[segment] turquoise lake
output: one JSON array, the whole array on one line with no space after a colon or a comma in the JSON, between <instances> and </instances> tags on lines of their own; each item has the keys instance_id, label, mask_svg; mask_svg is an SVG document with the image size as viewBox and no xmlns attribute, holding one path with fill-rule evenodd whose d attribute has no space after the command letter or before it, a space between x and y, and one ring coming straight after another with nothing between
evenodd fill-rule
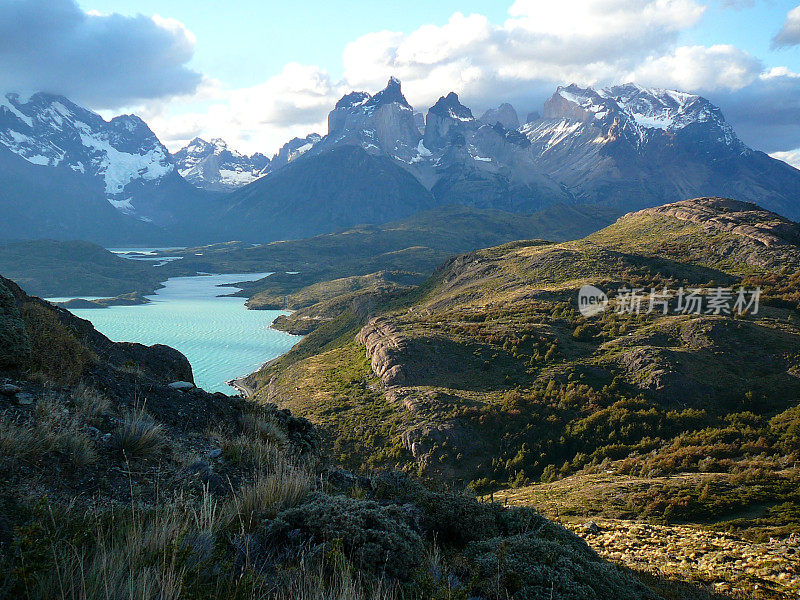
<instances>
[{"instance_id":1,"label":"turquoise lake","mask_svg":"<svg viewBox=\"0 0 800 600\"><path fill-rule=\"evenodd\" d=\"M245 298L220 298L219 294L231 294L237 289L230 285L237 282L255 280L264 277L267 273L248 273L171 278L145 305L111 307L103 309L70 309L74 314L92 322L95 328L114 341L128 341L146 344L164 344L174 347L186 355L192 365L196 384L209 391L235 392L225 382L257 370L263 363L288 351L300 338L270 328L271 322L285 311L247 310L244 305Z\"/></svg>"}]
</instances>

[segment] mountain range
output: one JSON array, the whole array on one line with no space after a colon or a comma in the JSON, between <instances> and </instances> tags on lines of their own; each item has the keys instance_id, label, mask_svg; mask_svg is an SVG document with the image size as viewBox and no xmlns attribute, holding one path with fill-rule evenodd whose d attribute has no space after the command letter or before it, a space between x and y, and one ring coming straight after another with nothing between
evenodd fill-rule
<instances>
[{"instance_id":1,"label":"mountain range","mask_svg":"<svg viewBox=\"0 0 800 600\"><path fill-rule=\"evenodd\" d=\"M222 139L195 139L173 155L140 118L124 114L108 121L62 96L40 93L27 97L9 93L0 98L0 239L80 238L107 244L195 243L239 239L257 242L304 237L363 223L381 223L452 203L528 214L552 205L600 205L622 213L695 196L722 195L757 203L792 219L800 219L800 171L743 144L717 107L701 96L628 84L595 90L574 85L558 88L539 113L529 113L524 124L508 102L478 117L452 92L441 97L424 116L408 103L398 80L393 78L375 95L358 90L342 96L328 116L328 133L292 139L271 158L259 153L248 156L230 148Z\"/></svg>"}]
</instances>

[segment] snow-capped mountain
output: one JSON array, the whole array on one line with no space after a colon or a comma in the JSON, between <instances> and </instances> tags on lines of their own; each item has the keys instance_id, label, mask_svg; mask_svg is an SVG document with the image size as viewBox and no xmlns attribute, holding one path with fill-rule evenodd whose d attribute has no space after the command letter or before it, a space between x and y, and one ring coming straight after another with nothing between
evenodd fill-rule
<instances>
[{"instance_id":1,"label":"snow-capped mountain","mask_svg":"<svg viewBox=\"0 0 800 600\"><path fill-rule=\"evenodd\" d=\"M468 136L479 127L479 122L474 117L470 109L460 103L457 94L450 92L447 96L441 97L427 112L424 142L427 148L432 149L441 148L448 145L464 145Z\"/></svg>"},{"instance_id":2,"label":"snow-capped mountain","mask_svg":"<svg viewBox=\"0 0 800 600\"><path fill-rule=\"evenodd\" d=\"M649 145L677 140L688 133L698 141L700 135L707 151L746 152L747 148L737 137L731 126L726 122L719 108L700 96L669 90L649 89L630 83L599 90L575 86L559 87L555 94L545 103L542 119L526 124L525 132L539 152L548 152L579 130L594 135L594 144L600 145L611 142L627 144L639 152L646 152Z\"/></svg>"},{"instance_id":3,"label":"snow-capped mountain","mask_svg":"<svg viewBox=\"0 0 800 600\"><path fill-rule=\"evenodd\" d=\"M238 154L220 140L195 140L173 157L140 118L124 114L109 121L63 97L41 93L25 98L10 93L0 98L0 238L37 237L130 240L167 243L220 241L246 235L252 241L312 235L340 227L401 218L423 209L451 203L528 213L553 204L602 204L623 212L693 197L716 195L754 202L796 220L800 219L800 171L743 144L718 108L701 96L628 84L598 90L572 85L558 88L539 113L530 111L521 127L516 109L505 103L477 117L453 92L446 93L426 111L424 122L404 96L400 81L391 77L385 89L373 94L359 90L341 97L329 115L327 136L312 135L288 141L274 157ZM208 190L233 191L223 195Z\"/></svg>"},{"instance_id":4,"label":"snow-capped mountain","mask_svg":"<svg viewBox=\"0 0 800 600\"><path fill-rule=\"evenodd\" d=\"M121 115L109 121L63 96L38 92L28 97L8 93L0 96L0 238L49 237L59 239L81 239L113 244L193 243L213 235L213 212L219 210L217 201L185 181L179 174L167 149L141 118L131 115Z\"/></svg>"},{"instance_id":5,"label":"snow-capped mountain","mask_svg":"<svg viewBox=\"0 0 800 600\"><path fill-rule=\"evenodd\" d=\"M453 202L525 212L555 203L598 203L615 205L622 211L703 195L726 195L759 203L793 218L800 217L797 201L800 172L743 145L718 108L701 96L671 90L649 89L631 83L598 90L571 85L559 88L539 112L528 112L525 125L520 126L516 110L507 102L476 117L452 92L443 96L427 111L422 131L414 110L403 96L400 82L392 77L385 89L374 95L360 90L343 96L329 115L329 131L306 156L313 157L343 145L355 145L374 155L387 157L416 177L432 194L435 203Z\"/></svg>"},{"instance_id":6,"label":"snow-capped mountain","mask_svg":"<svg viewBox=\"0 0 800 600\"><path fill-rule=\"evenodd\" d=\"M39 93L26 98L13 93L0 97L0 142L11 151L30 163L44 166L68 168L93 180L111 205L124 213L135 214L144 220L151 219L146 211L140 211L135 198L149 187L155 186L175 172L175 168L168 151L143 121L134 115L118 116L109 121L61 96Z\"/></svg>"},{"instance_id":7,"label":"snow-capped mountain","mask_svg":"<svg viewBox=\"0 0 800 600\"><path fill-rule=\"evenodd\" d=\"M383 154L404 162L410 161L417 153L417 147L421 136L414 116L414 112L402 93L400 81L392 77L385 88L373 96L366 92L353 92L346 95L338 101L328 118L329 130L328 134L317 146L318 150L323 151L340 144L359 145L370 153Z\"/></svg>"},{"instance_id":8,"label":"snow-capped mountain","mask_svg":"<svg viewBox=\"0 0 800 600\"><path fill-rule=\"evenodd\" d=\"M173 158L179 173L185 179L197 187L211 191L231 191L248 184L269 172L271 160L260 152L248 156L228 147L224 140L216 138L209 142L197 137L186 146L174 154Z\"/></svg>"},{"instance_id":9,"label":"snow-capped mountain","mask_svg":"<svg viewBox=\"0 0 800 600\"><path fill-rule=\"evenodd\" d=\"M432 206L444 203L457 203L511 210L532 211L550 203L570 200L558 184L541 175L535 166L529 140L518 129L508 129L501 124L501 120L516 119L516 112L507 104L498 109L499 118L493 124L486 124L475 118L470 109L462 104L456 94L452 92L440 98L428 111L422 126L419 117L403 95L400 81L392 76L384 89L373 95L364 91L356 91L345 95L335 105L328 118L329 132L307 149L304 160L319 161L321 169L328 168L330 161L321 162L320 157L332 150L348 146L357 146L369 155L389 158L398 166L412 174L431 194L429 200ZM270 186L286 185L286 177L277 178L277 170L273 170L259 187L265 195ZM352 176L353 184L362 177L354 163ZM389 197L394 197L396 190L382 190Z\"/></svg>"},{"instance_id":10,"label":"snow-capped mountain","mask_svg":"<svg viewBox=\"0 0 800 600\"><path fill-rule=\"evenodd\" d=\"M739 139L719 108L701 96L671 90L649 89L630 83L598 90L574 86L560 87L545 104L541 118L524 125L521 130L531 142L531 152L540 171L561 184L577 202L616 204L625 210L706 195L730 196L740 200L753 201L792 218L800 217L797 199L800 192L800 172L747 146Z\"/></svg>"}]
</instances>

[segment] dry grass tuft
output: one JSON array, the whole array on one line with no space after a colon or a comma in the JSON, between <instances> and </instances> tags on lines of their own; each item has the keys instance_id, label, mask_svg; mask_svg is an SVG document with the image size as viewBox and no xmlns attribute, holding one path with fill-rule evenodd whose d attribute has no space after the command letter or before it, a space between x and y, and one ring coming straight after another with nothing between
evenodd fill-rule
<instances>
[{"instance_id":1,"label":"dry grass tuft","mask_svg":"<svg viewBox=\"0 0 800 600\"><path fill-rule=\"evenodd\" d=\"M83 421L79 416L72 413L64 406L52 400L45 398L38 401L32 418L28 419L13 418L9 413L0 414L0 447L4 458L32 463L42 460L49 453L58 453L66 457L73 466L79 467L94 463L97 457L94 447L83 427Z\"/></svg>"},{"instance_id":2,"label":"dry grass tuft","mask_svg":"<svg viewBox=\"0 0 800 600\"><path fill-rule=\"evenodd\" d=\"M146 458L160 452L165 444L164 428L150 417L145 410L144 406L140 405L128 412L120 425L113 434L111 440L112 447L123 453L128 457Z\"/></svg>"},{"instance_id":3,"label":"dry grass tuft","mask_svg":"<svg viewBox=\"0 0 800 600\"><path fill-rule=\"evenodd\" d=\"M234 524L243 531L250 531L260 522L263 517L274 517L280 510L296 505L304 499L313 487L313 477L303 468L285 464L280 466L273 472L267 475L262 472L256 473L253 483L244 486L234 498L228 513L228 521Z\"/></svg>"}]
</instances>

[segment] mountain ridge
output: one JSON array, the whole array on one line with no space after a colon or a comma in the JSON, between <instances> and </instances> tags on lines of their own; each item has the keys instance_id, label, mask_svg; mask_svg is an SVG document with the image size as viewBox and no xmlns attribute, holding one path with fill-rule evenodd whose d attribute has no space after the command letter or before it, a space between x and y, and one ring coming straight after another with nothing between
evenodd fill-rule
<instances>
[{"instance_id":1,"label":"mountain ridge","mask_svg":"<svg viewBox=\"0 0 800 600\"><path fill-rule=\"evenodd\" d=\"M229 148L226 142L218 137L209 142L197 136L187 145L173 155L177 170L183 178L197 187L211 191L231 191L254 181L268 172L271 160L260 152L247 156Z\"/></svg>"},{"instance_id":2,"label":"mountain ridge","mask_svg":"<svg viewBox=\"0 0 800 600\"><path fill-rule=\"evenodd\" d=\"M28 98L6 93L0 105L0 145L8 152L55 175L78 182L86 189L87 207L72 204L92 226L83 226L94 242L106 237L214 242L237 237L237 230L248 231L248 240L262 242L275 235L303 237L366 221L378 223L452 203L528 214L553 205L599 204L622 213L691 197L718 195L755 202L789 217L800 218L800 171L743 145L718 108L700 96L627 84L596 90L572 85L559 87L536 118L515 129L516 111L507 104L485 114L492 124L476 118L453 91L443 96L429 109L422 128L397 79L393 78L378 93L352 92L342 97L329 114L329 132L324 137L314 134L287 142L273 158L258 154L245 158L218 139L212 144L199 139L172 156L142 120L126 114L107 121L59 96L36 94ZM9 227L17 236L76 237L45 218L18 216ZM8 158L5 187L21 193L34 170ZM101 210L90 215L88 205L103 200L122 216L113 233L101 232ZM293 218L286 206L314 206L309 184L315 178L316 192L326 197L325 220L306 211ZM33 185L35 215L45 215L57 201L37 193ZM265 207L276 207L288 228L273 227ZM288 191L298 195L287 204L275 200ZM367 155L349 151L352 163L338 159L355 146ZM324 185L334 162L338 173ZM406 207L397 204L398 197L410 200Z\"/></svg>"}]
</instances>

